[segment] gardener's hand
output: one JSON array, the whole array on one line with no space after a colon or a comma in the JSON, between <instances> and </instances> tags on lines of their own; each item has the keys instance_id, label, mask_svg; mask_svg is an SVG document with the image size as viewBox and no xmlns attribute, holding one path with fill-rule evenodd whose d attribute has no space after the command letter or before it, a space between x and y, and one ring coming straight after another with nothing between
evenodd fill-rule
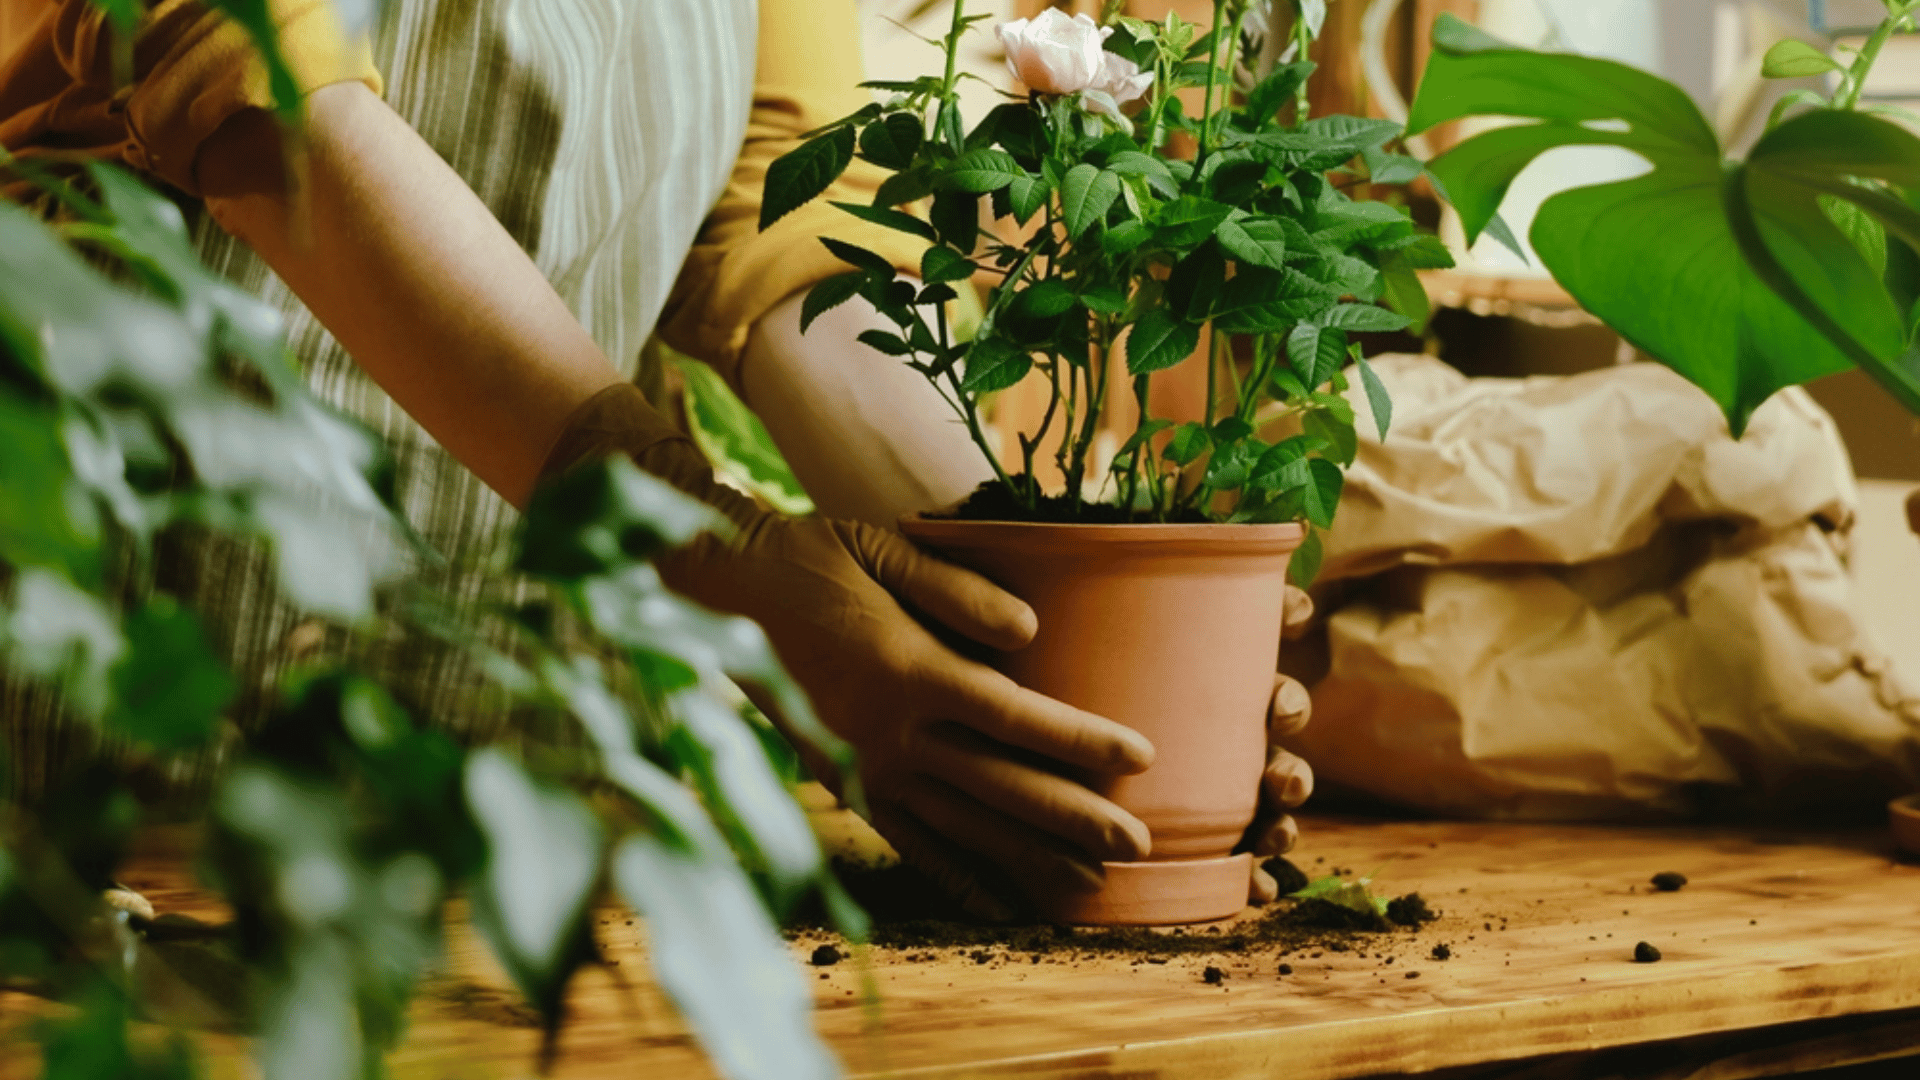
<instances>
[{"instance_id":1,"label":"gardener's hand","mask_svg":"<svg viewBox=\"0 0 1920 1080\"><path fill-rule=\"evenodd\" d=\"M1256 860L1249 885L1249 901L1261 905L1277 899L1278 889L1274 879L1259 866L1260 860L1289 852L1298 840L1298 826L1287 811L1302 804L1312 794L1313 774L1306 761L1280 748L1279 741L1304 729L1311 716L1311 699L1304 685L1283 674L1276 674L1268 721L1269 744L1268 759L1262 779L1259 810L1244 836L1241 849L1253 851ZM1282 640L1294 640L1305 634L1314 613L1312 599L1301 590L1287 586Z\"/></svg>"},{"instance_id":2,"label":"gardener's hand","mask_svg":"<svg viewBox=\"0 0 1920 1080\"><path fill-rule=\"evenodd\" d=\"M661 561L674 588L717 609L749 615L759 622L829 728L854 746L873 824L899 851L983 917L1010 917L1017 894L1013 880L1045 889L1097 887L1101 860L1139 860L1150 851L1149 831L1136 817L1060 772L1070 769L1108 776L1142 772L1154 757L1149 741L1131 729L1023 688L993 669L960 655L935 636L940 630L993 649L1017 649L1029 643L1038 625L1029 606L979 575L926 554L895 533L857 523L760 515L730 544L709 537ZM811 753L807 762L829 786L841 787L830 763Z\"/></svg>"}]
</instances>

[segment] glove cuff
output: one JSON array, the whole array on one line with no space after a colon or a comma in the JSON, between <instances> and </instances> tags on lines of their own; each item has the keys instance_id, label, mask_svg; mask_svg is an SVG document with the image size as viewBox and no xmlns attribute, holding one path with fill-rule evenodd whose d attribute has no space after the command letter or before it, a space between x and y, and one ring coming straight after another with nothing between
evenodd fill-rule
<instances>
[{"instance_id":1,"label":"glove cuff","mask_svg":"<svg viewBox=\"0 0 1920 1080\"><path fill-rule=\"evenodd\" d=\"M610 386L591 397L574 411L546 458L538 480L542 485L589 461L598 461L614 454L626 454L640 469L713 506L743 529L766 514L751 499L719 482L699 448L659 413L635 385L624 383Z\"/></svg>"}]
</instances>

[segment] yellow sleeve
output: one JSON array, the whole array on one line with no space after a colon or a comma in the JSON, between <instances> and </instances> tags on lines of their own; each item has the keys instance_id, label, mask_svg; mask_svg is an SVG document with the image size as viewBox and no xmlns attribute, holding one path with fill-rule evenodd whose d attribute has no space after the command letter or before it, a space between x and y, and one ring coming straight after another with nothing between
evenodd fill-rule
<instances>
[{"instance_id":1,"label":"yellow sleeve","mask_svg":"<svg viewBox=\"0 0 1920 1080\"><path fill-rule=\"evenodd\" d=\"M761 0L754 99L744 146L722 198L710 214L670 296L658 330L670 346L709 363L735 384L737 364L753 324L788 296L848 269L817 240L828 235L879 252L904 272L916 273L926 242L860 220L829 205L830 201L870 203L887 172L857 160L824 196L786 216L763 233L758 230L760 200L768 167L776 158L800 145L802 134L860 109L873 99L859 87L861 29L853 0Z\"/></svg>"},{"instance_id":2,"label":"yellow sleeve","mask_svg":"<svg viewBox=\"0 0 1920 1080\"><path fill-rule=\"evenodd\" d=\"M103 14L87 0L53 0L0 61L0 125L9 151L62 150L118 159L191 195L199 194L193 173L201 145L227 120L243 110L272 106L265 67L244 28L193 0L157 0L148 5L134 41L132 82L123 88L115 80L112 29ZM330 0L266 0L285 57L303 94L342 81L361 81L379 93L383 86L365 39L346 37Z\"/></svg>"}]
</instances>

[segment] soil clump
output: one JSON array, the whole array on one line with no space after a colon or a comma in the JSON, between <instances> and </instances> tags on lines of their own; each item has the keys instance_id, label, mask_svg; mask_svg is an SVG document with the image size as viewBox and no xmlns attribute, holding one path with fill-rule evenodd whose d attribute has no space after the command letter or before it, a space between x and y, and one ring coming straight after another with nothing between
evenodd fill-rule
<instances>
[{"instance_id":1,"label":"soil clump","mask_svg":"<svg viewBox=\"0 0 1920 1080\"><path fill-rule=\"evenodd\" d=\"M1671 871L1657 873L1652 877L1651 883L1656 890L1664 892L1677 892L1689 882L1685 875Z\"/></svg>"},{"instance_id":2,"label":"soil clump","mask_svg":"<svg viewBox=\"0 0 1920 1080\"><path fill-rule=\"evenodd\" d=\"M1386 911L1386 917L1392 922L1402 926L1415 927L1438 918L1438 914L1433 910L1419 893L1415 892L1389 901Z\"/></svg>"},{"instance_id":3,"label":"soil clump","mask_svg":"<svg viewBox=\"0 0 1920 1080\"><path fill-rule=\"evenodd\" d=\"M1041 495L1033 511L1009 488L996 478L984 482L950 514L940 515L950 519L968 521L1021 522L1067 524L1121 524L1140 523L1136 517L1124 508L1109 504L1082 504L1077 509L1065 495ZM1171 523L1186 524L1207 523L1210 519L1197 511L1189 510L1172 519Z\"/></svg>"}]
</instances>

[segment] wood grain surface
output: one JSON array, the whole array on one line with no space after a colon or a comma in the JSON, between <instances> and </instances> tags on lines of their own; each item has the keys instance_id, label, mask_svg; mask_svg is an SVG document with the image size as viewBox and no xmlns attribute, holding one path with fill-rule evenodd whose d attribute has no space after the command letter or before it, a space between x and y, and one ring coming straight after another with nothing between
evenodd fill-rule
<instances>
[{"instance_id":1,"label":"wood grain surface","mask_svg":"<svg viewBox=\"0 0 1920 1080\"><path fill-rule=\"evenodd\" d=\"M1307 817L1298 861L1312 874L1338 866L1376 875L1383 892L1421 891L1443 914L1427 928L1360 939L1345 953L1313 948L1285 957L1294 974L1279 975L1277 953L1176 955L1164 963L1016 953L970 949L871 951L811 973L821 1029L855 1076L1128 1079L1183 1077L1312 1080L1421 1072L1920 1008L1920 868L1895 862L1884 834L1762 835L1751 831L1389 822ZM647 984L643 924L611 909L599 921L613 967L584 974L575 989L556 1077L703 1077L713 1075L666 1001ZM480 1078L530 1075L539 1034L456 910L447 969L422 988L409 1041L393 1062L397 1076ZM129 868L124 878L166 910L217 916L217 906L187 885L183 858L162 850ZM1920 1050L1920 1029L1911 1016L1877 1028L1877 1056ZM243 1075L237 1041L214 1039L218 1075ZM21 994L0 994L0 1011L16 1018L51 1008ZM1650 891L1650 876L1671 869L1690 878L1679 893ZM1845 1034L1812 1051L1813 1063L1848 1058ZM0 1077L31 1076L25 1054L0 1054ZM1633 961L1640 940L1660 948L1659 963ZM793 945L801 961L824 939L808 936ZM1209 964L1228 975L1218 987L1202 981Z\"/></svg>"}]
</instances>

